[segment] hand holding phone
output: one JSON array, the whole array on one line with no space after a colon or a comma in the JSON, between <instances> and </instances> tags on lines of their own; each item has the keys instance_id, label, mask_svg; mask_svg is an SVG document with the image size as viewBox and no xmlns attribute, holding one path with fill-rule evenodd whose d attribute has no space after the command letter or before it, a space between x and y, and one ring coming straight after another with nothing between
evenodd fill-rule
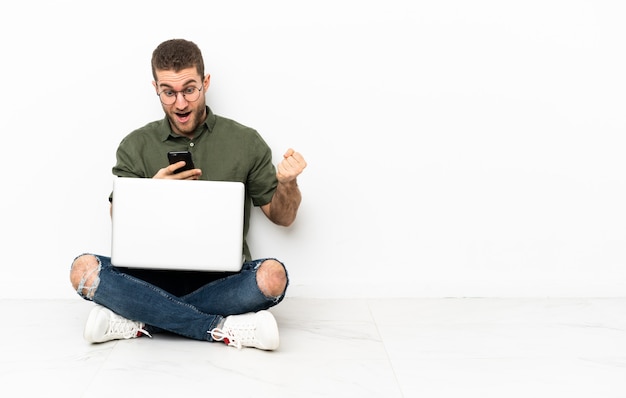
<instances>
[{"instance_id":1,"label":"hand holding phone","mask_svg":"<svg viewBox=\"0 0 626 398\"><path fill-rule=\"evenodd\" d=\"M191 152L187 151L169 151L168 154L168 159L170 164L176 163L180 161L185 161L185 165L175 170L174 175L183 171L194 169L195 167L193 163Z\"/></svg>"}]
</instances>

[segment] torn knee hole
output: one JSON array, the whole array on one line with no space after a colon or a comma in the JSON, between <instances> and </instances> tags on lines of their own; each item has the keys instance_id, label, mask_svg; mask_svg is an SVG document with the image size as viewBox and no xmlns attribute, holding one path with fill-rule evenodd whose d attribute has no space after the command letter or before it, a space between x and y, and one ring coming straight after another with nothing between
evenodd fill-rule
<instances>
[{"instance_id":1,"label":"torn knee hole","mask_svg":"<svg viewBox=\"0 0 626 398\"><path fill-rule=\"evenodd\" d=\"M101 265L99 260L95 256L85 255L76 259L72 265L71 274L71 281L73 286L79 295L86 298L92 299L99 284L99 273Z\"/></svg>"},{"instance_id":2,"label":"torn knee hole","mask_svg":"<svg viewBox=\"0 0 626 398\"><path fill-rule=\"evenodd\" d=\"M267 297L277 297L283 294L286 288L287 278L285 270L282 264L275 260L268 260L262 264L257 273L257 282L260 289Z\"/></svg>"}]
</instances>

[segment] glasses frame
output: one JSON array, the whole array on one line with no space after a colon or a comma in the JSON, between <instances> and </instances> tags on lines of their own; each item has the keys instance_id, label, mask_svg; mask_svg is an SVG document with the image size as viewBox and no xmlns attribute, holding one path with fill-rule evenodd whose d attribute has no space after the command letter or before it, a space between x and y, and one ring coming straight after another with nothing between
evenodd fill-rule
<instances>
[{"instance_id":1,"label":"glasses frame","mask_svg":"<svg viewBox=\"0 0 626 398\"><path fill-rule=\"evenodd\" d=\"M164 89L159 92L157 92L157 94L162 104L167 105L171 105L175 103L176 103L179 94L181 94L186 101L189 102L194 102L198 100L203 89L203 88L202 84L199 88L195 86L189 86L183 89L184 90L177 91L169 89ZM190 89L188 88L193 88L197 90L198 92L198 96L196 99L192 100L187 99L186 95L191 95L189 94L185 94L185 90ZM174 100L170 103L166 103L160 95L166 91L172 91L175 95L171 97Z\"/></svg>"}]
</instances>

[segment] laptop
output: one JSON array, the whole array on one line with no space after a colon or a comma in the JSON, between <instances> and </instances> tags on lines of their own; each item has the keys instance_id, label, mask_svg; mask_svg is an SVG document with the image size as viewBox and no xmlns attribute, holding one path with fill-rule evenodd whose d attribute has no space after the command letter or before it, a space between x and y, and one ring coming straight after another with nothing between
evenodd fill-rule
<instances>
[{"instance_id":1,"label":"laptop","mask_svg":"<svg viewBox=\"0 0 626 398\"><path fill-rule=\"evenodd\" d=\"M196 271L239 271L244 261L243 250L244 184L239 182L192 180L176 180L116 177L113 182L111 257L112 264L119 267Z\"/></svg>"}]
</instances>

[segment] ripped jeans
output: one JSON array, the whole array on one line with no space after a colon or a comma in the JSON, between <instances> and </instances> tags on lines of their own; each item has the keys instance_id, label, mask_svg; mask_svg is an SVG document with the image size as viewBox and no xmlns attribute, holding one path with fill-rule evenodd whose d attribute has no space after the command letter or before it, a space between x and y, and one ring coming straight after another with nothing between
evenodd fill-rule
<instances>
[{"instance_id":1,"label":"ripped jeans","mask_svg":"<svg viewBox=\"0 0 626 398\"><path fill-rule=\"evenodd\" d=\"M108 308L122 317L144 323L146 329L150 334L166 331L197 340L212 341L210 331L219 325L222 319L229 315L240 314L267 309L279 303L284 297L284 293L278 297L266 297L259 289L256 279L256 270L267 258L244 263L241 271L209 283L188 294L178 297L156 286L124 272L112 265L109 257L94 255L99 260L98 274L92 285L95 291L86 295L83 291L83 286L79 286L77 293L83 298Z\"/></svg>"}]
</instances>

